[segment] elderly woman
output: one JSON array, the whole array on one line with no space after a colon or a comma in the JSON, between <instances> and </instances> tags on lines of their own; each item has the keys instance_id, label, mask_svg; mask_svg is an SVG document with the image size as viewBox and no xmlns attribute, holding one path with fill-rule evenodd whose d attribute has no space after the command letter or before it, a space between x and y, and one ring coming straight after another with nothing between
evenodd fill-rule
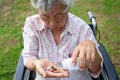
<instances>
[{"instance_id":1,"label":"elderly woman","mask_svg":"<svg viewBox=\"0 0 120 80\"><path fill-rule=\"evenodd\" d=\"M25 65L28 69L36 71L36 80L91 80L90 76L94 77L98 77L102 67L102 57L97 48L97 43L94 36L92 31L88 25L82 20L69 12L69 10L71 6L74 2L74 0L31 0L34 7L38 10L38 14L28 17L25 22L24 30L23 34L24 40L24 48L22 52L22 54L24 58L24 63ZM75 66L78 59L79 70L70 70L70 71L63 68L62 64L62 60L69 58L71 56L72 58L72 65ZM48 70L49 66L53 66L55 65L60 67L56 69L59 71L55 72L50 70Z\"/></svg>"}]
</instances>

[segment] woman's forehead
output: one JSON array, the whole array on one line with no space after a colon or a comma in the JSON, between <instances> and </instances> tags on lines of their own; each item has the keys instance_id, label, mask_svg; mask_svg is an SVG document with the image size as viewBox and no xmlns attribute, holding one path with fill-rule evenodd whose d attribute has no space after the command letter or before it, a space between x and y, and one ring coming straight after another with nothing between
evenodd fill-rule
<instances>
[{"instance_id":1,"label":"woman's forehead","mask_svg":"<svg viewBox=\"0 0 120 80\"><path fill-rule=\"evenodd\" d=\"M59 3L50 11L55 12L63 12L67 7L68 6L62 3Z\"/></svg>"}]
</instances>

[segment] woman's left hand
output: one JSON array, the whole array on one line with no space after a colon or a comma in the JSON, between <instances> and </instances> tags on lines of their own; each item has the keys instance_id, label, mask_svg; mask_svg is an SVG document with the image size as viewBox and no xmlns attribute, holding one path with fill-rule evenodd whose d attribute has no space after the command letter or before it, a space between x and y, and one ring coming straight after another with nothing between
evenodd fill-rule
<instances>
[{"instance_id":1,"label":"woman's left hand","mask_svg":"<svg viewBox=\"0 0 120 80\"><path fill-rule=\"evenodd\" d=\"M72 64L75 65L76 65L77 58L78 58L78 62L80 70L81 71L86 70L84 69L88 69L91 73L96 73L100 71L101 66L101 62L102 60L96 48L96 44L93 42L89 40L85 40L79 44L75 49L72 56Z\"/></svg>"}]
</instances>

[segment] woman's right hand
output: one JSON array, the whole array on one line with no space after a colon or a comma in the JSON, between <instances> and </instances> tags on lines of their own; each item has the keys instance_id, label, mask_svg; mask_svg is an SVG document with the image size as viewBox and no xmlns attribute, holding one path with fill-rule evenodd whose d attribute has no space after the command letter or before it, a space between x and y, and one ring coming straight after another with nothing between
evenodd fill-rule
<instances>
[{"instance_id":1,"label":"woman's right hand","mask_svg":"<svg viewBox=\"0 0 120 80\"><path fill-rule=\"evenodd\" d=\"M34 64L35 68L36 71L45 78L55 78L68 77L69 75L67 71L62 68L59 69L61 70L57 73L53 72L47 70L47 67L56 65L49 60L47 59L42 59L40 60L35 60Z\"/></svg>"}]
</instances>

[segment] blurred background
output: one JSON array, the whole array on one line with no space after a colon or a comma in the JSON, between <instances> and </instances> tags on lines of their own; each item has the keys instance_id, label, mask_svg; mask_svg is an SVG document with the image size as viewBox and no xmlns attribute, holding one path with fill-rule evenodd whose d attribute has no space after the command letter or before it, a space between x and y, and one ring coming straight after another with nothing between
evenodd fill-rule
<instances>
[{"instance_id":1,"label":"blurred background","mask_svg":"<svg viewBox=\"0 0 120 80\"><path fill-rule=\"evenodd\" d=\"M22 29L24 25L25 19L28 16L30 16L37 13L37 10L32 7L30 0L0 0L0 80L13 80L13 78L16 68L20 54L22 49L19 43L21 35L22 35ZM90 23L89 20L87 13L88 10L91 10L94 14L96 18L101 35L101 39L100 41L105 47L112 61L119 76L120 77L120 37L120 0L77 0L76 2L71 9L70 12L73 13L84 20L88 23Z\"/></svg>"}]
</instances>

